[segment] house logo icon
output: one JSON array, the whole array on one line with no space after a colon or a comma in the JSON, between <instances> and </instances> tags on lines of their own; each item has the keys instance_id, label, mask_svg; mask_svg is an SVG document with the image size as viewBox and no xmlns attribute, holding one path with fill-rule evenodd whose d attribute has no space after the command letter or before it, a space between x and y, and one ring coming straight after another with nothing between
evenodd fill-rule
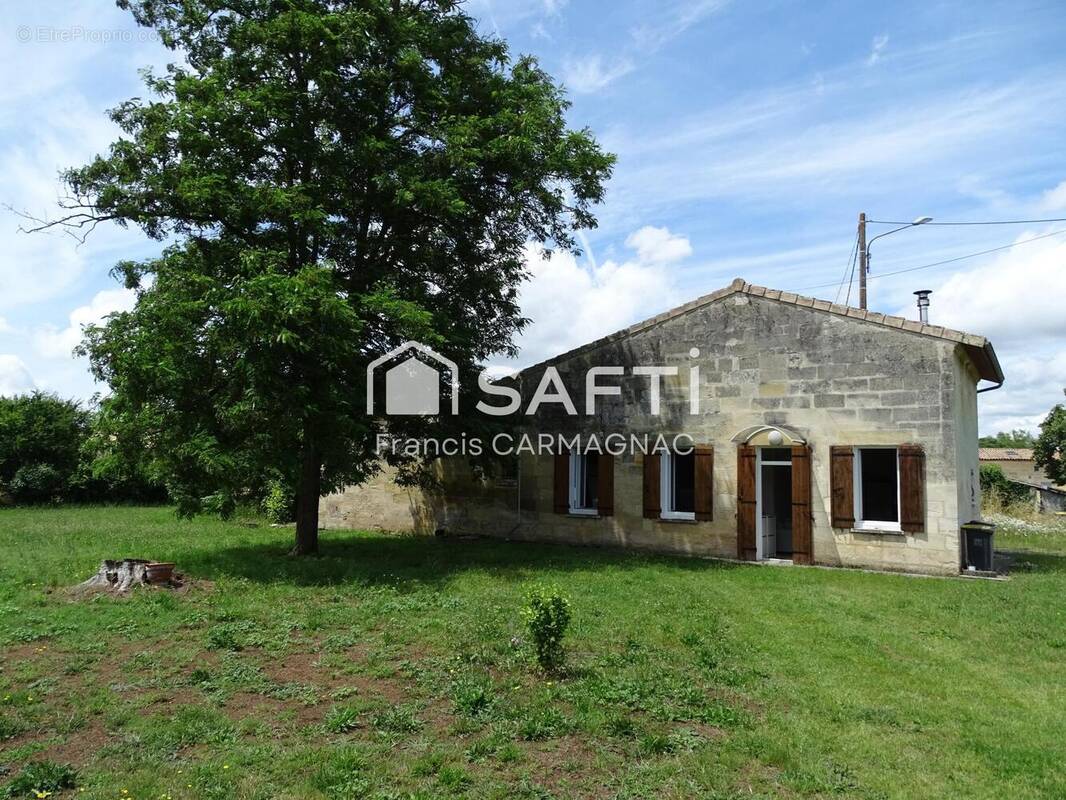
<instances>
[{"instance_id":1,"label":"house logo icon","mask_svg":"<svg viewBox=\"0 0 1066 800\"><path fill-rule=\"evenodd\" d=\"M431 416L440 414L440 368L431 366L425 359L431 359L446 368L450 375L451 414L455 415L459 412L458 372L456 363L419 342L408 341L379 357L368 365L366 387L367 414L374 414L374 375L378 367L409 353L408 357L388 369L385 374L385 414L391 416L414 415Z\"/></svg>"}]
</instances>

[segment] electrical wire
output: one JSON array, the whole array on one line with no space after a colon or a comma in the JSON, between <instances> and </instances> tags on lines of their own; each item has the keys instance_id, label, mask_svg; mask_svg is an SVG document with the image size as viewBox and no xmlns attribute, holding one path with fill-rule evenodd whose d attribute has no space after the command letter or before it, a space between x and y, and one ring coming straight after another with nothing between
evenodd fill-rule
<instances>
[{"instance_id":1,"label":"electrical wire","mask_svg":"<svg viewBox=\"0 0 1066 800\"><path fill-rule=\"evenodd\" d=\"M868 280L887 277L936 267L1010 249L1017 246L1066 233L1066 229L1059 230L1036 236L1006 245L927 264L893 271L874 274L869 276ZM827 287L837 285L833 283L802 287L800 291Z\"/></svg>"},{"instance_id":2,"label":"electrical wire","mask_svg":"<svg viewBox=\"0 0 1066 800\"><path fill-rule=\"evenodd\" d=\"M849 259L845 267L835 298L835 302L838 303L845 284L845 280L848 280L849 273L853 273L853 266L857 252L858 246L858 231L857 231Z\"/></svg>"},{"instance_id":3,"label":"electrical wire","mask_svg":"<svg viewBox=\"0 0 1066 800\"><path fill-rule=\"evenodd\" d=\"M1036 224L1059 222L1066 222L1066 218L1053 218L1051 219L1009 220L979 221L940 222L932 221L921 223L922 226L970 226L993 225ZM867 224L904 225L913 225L916 223L897 221L867 220Z\"/></svg>"}]
</instances>

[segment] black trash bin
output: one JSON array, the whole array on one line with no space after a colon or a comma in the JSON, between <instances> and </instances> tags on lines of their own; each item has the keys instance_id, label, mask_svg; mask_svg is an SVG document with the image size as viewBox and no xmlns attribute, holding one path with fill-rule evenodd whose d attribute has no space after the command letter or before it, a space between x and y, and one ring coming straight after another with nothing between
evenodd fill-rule
<instances>
[{"instance_id":1,"label":"black trash bin","mask_svg":"<svg viewBox=\"0 0 1066 800\"><path fill-rule=\"evenodd\" d=\"M963 567L968 570L984 572L993 572L994 568L993 553L993 540L994 526L990 524L981 522L971 522L961 526L963 541Z\"/></svg>"}]
</instances>

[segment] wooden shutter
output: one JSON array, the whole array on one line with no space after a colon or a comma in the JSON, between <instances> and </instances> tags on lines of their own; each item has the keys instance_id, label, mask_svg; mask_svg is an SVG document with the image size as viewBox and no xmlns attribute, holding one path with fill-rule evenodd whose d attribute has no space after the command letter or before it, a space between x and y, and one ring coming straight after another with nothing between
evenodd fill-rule
<instances>
[{"instance_id":1,"label":"wooden shutter","mask_svg":"<svg viewBox=\"0 0 1066 800\"><path fill-rule=\"evenodd\" d=\"M737 537L738 559L753 561L757 559L756 540L756 451L754 447L740 445L738 452L737 487L738 492L737 521Z\"/></svg>"},{"instance_id":2,"label":"wooden shutter","mask_svg":"<svg viewBox=\"0 0 1066 800\"><path fill-rule=\"evenodd\" d=\"M793 562L801 564L813 564L812 514L811 501L811 463L809 447L803 445L792 446L792 534Z\"/></svg>"},{"instance_id":3,"label":"wooden shutter","mask_svg":"<svg viewBox=\"0 0 1066 800\"><path fill-rule=\"evenodd\" d=\"M658 454L650 453L644 456L643 475L643 517L650 519L658 519L661 515L661 507L660 458Z\"/></svg>"},{"instance_id":4,"label":"wooden shutter","mask_svg":"<svg viewBox=\"0 0 1066 800\"><path fill-rule=\"evenodd\" d=\"M714 483L713 479L714 457L713 445L695 445L695 491L694 502L695 520L708 521L713 520Z\"/></svg>"},{"instance_id":5,"label":"wooden shutter","mask_svg":"<svg viewBox=\"0 0 1066 800\"><path fill-rule=\"evenodd\" d=\"M900 483L900 519L902 531L912 533L920 533L925 531L925 457L923 449L918 445L909 444L900 446L898 450Z\"/></svg>"},{"instance_id":6,"label":"wooden shutter","mask_svg":"<svg viewBox=\"0 0 1066 800\"><path fill-rule=\"evenodd\" d=\"M602 516L612 516L614 504L614 457L607 453L598 454L598 482L597 493L598 513Z\"/></svg>"},{"instance_id":7,"label":"wooden shutter","mask_svg":"<svg viewBox=\"0 0 1066 800\"><path fill-rule=\"evenodd\" d=\"M554 476L553 507L555 514L569 514L570 462L570 453L559 453L554 456Z\"/></svg>"},{"instance_id":8,"label":"wooden shutter","mask_svg":"<svg viewBox=\"0 0 1066 800\"><path fill-rule=\"evenodd\" d=\"M854 449L850 446L831 446L830 451L831 515L831 524L833 528L854 528Z\"/></svg>"}]
</instances>

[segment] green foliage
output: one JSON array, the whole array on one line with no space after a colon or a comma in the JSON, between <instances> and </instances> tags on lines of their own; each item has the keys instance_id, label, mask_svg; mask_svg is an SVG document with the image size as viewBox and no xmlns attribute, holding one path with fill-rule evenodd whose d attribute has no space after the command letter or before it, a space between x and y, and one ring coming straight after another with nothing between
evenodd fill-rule
<instances>
[{"instance_id":1,"label":"green foliage","mask_svg":"<svg viewBox=\"0 0 1066 800\"><path fill-rule=\"evenodd\" d=\"M980 469L980 486L986 503L993 507L1005 507L1024 502L1029 498L1030 491L1028 487L1010 480L998 464L981 464Z\"/></svg>"},{"instance_id":2,"label":"green foliage","mask_svg":"<svg viewBox=\"0 0 1066 800\"><path fill-rule=\"evenodd\" d=\"M979 437L979 446L997 448L1021 448L1026 449L1034 447L1036 439L1030 432L1022 429L1015 429L1009 432L1000 432L992 436Z\"/></svg>"},{"instance_id":3,"label":"green foliage","mask_svg":"<svg viewBox=\"0 0 1066 800\"><path fill-rule=\"evenodd\" d=\"M1040 426L1040 432L1034 447L1034 460L1037 467L1041 468L1052 482L1057 485L1066 485L1066 406L1059 404L1054 407Z\"/></svg>"},{"instance_id":4,"label":"green foliage","mask_svg":"<svg viewBox=\"0 0 1066 800\"><path fill-rule=\"evenodd\" d=\"M565 656L563 638L571 620L571 607L568 599L561 595L557 587L534 586L529 589L526 596L526 605L523 615L533 643L536 659L541 668L548 671L555 670L562 665Z\"/></svg>"},{"instance_id":5,"label":"green foliage","mask_svg":"<svg viewBox=\"0 0 1066 800\"><path fill-rule=\"evenodd\" d=\"M285 485L279 481L274 481L269 485L267 494L263 501L263 509L267 519L276 524L289 524L295 519L295 494Z\"/></svg>"},{"instance_id":6,"label":"green foliage","mask_svg":"<svg viewBox=\"0 0 1066 800\"><path fill-rule=\"evenodd\" d=\"M5 796L11 798L48 796L75 787L77 774L70 766L47 761L32 761L24 766L19 775L5 787Z\"/></svg>"},{"instance_id":7,"label":"green foliage","mask_svg":"<svg viewBox=\"0 0 1066 800\"><path fill-rule=\"evenodd\" d=\"M326 715L323 725L328 732L340 734L356 730L360 725L360 719L361 709L352 705L338 705L330 708Z\"/></svg>"},{"instance_id":8,"label":"green foliage","mask_svg":"<svg viewBox=\"0 0 1066 800\"><path fill-rule=\"evenodd\" d=\"M75 401L63 400L54 395L35 392L28 395L0 398L0 485L6 485L18 501L33 502L49 500L66 490L78 468L81 445L89 427L90 415Z\"/></svg>"},{"instance_id":9,"label":"green foliage","mask_svg":"<svg viewBox=\"0 0 1066 800\"><path fill-rule=\"evenodd\" d=\"M529 57L512 58L504 41L483 34L455 0L280 3L252 0L222 11L209 0L121 0L139 24L154 29L175 55L161 73L146 73L146 96L122 102L110 115L123 133L106 154L65 174L71 214L56 224L76 227L103 219L137 227L168 245L159 258L118 264L114 273L138 293L137 306L88 331L84 348L97 378L110 384L115 427L139 434L183 515L212 510L230 514L253 488L277 476L311 507L327 491L368 478L379 466L374 443L385 425L365 410L367 364L408 339L422 340L458 364L463 392L473 391L479 366L491 353L514 353L513 337L526 323L517 304L528 241L576 252L579 230L591 227L614 162L587 131L567 128L568 103L561 88ZM402 437L470 429L469 419L390 419L388 431ZM306 522L296 536L301 549L318 547Z\"/></svg>"},{"instance_id":10,"label":"green foliage","mask_svg":"<svg viewBox=\"0 0 1066 800\"><path fill-rule=\"evenodd\" d=\"M46 502L59 499L60 494L67 487L64 477L56 468L49 464L28 464L19 468L8 485L10 493L16 502L22 504L30 504Z\"/></svg>"},{"instance_id":11,"label":"green foliage","mask_svg":"<svg viewBox=\"0 0 1066 800\"><path fill-rule=\"evenodd\" d=\"M121 443L111 434L108 425L108 400L97 408L84 409L78 402L36 392L32 394L0 399L0 485L16 503L27 504L57 501L91 502L123 500L159 501L165 499L165 489L147 473L142 462L143 443L141 439L129 436Z\"/></svg>"}]
</instances>

